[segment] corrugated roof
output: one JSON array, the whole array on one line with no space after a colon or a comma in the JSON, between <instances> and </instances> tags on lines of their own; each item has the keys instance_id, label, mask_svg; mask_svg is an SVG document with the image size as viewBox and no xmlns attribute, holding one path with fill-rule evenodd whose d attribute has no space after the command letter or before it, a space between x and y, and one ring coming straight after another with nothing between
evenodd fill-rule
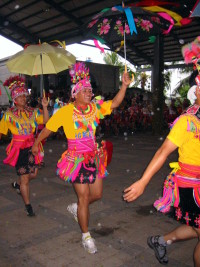
<instances>
[{"instance_id":1,"label":"corrugated roof","mask_svg":"<svg viewBox=\"0 0 200 267\"><path fill-rule=\"evenodd\" d=\"M121 1L105 0L107 1L91 0L45 0L41 1L35 0L20 0L16 1L12 0L0 0L0 34L20 45L31 44L40 42L49 42L53 40L65 40L67 44L79 43L85 39L82 25L98 12L107 7L111 7L115 5L121 5ZM192 23L185 26L178 27L174 27L169 35L164 36L163 42L164 44L164 62L178 61L182 60L181 48L183 44L190 42L196 38L200 33L200 17L195 17ZM136 66L151 64L154 58L154 44L148 41L141 41L139 39L135 41L127 41L127 59ZM189 16L197 0L190 0L180 1L168 0L168 5L161 6L177 13L185 18ZM109 44L113 51L120 45L119 42ZM137 3L142 1L125 1L125 5L132 3ZM123 56L123 52L118 53Z\"/></svg>"}]
</instances>

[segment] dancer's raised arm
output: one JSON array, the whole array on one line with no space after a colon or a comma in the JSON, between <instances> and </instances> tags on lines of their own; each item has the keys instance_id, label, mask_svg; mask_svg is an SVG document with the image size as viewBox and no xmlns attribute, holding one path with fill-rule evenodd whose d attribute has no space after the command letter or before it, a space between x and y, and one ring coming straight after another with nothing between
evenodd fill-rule
<instances>
[{"instance_id":1,"label":"dancer's raised arm","mask_svg":"<svg viewBox=\"0 0 200 267\"><path fill-rule=\"evenodd\" d=\"M146 187L154 175L158 172L165 162L169 154L171 154L177 147L176 145L172 143L169 139L166 138L164 142L160 148L157 151L149 164L146 169L144 173L140 179L124 190L124 200L128 202L134 201L136 199L143 193Z\"/></svg>"}]
</instances>

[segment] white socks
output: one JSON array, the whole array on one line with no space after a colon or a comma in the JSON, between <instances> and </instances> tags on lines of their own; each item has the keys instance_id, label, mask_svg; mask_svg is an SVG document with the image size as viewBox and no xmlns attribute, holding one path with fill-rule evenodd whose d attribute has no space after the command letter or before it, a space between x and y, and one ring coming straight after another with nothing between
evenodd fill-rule
<instances>
[{"instance_id":1,"label":"white socks","mask_svg":"<svg viewBox=\"0 0 200 267\"><path fill-rule=\"evenodd\" d=\"M88 233L82 233L82 239L86 239L84 238L89 237L91 236L90 233L91 232L86 232Z\"/></svg>"}]
</instances>

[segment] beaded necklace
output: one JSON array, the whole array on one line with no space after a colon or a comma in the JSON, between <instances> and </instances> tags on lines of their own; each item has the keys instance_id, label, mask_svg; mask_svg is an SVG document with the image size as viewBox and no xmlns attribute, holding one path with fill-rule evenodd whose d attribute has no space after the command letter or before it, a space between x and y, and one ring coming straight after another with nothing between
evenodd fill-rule
<instances>
[{"instance_id":1,"label":"beaded necklace","mask_svg":"<svg viewBox=\"0 0 200 267\"><path fill-rule=\"evenodd\" d=\"M97 109L94 103L89 103L91 104L88 104L86 109L84 110L79 107L74 106L73 118L75 130L81 128L86 131L91 131L95 130L98 125L99 121L97 117Z\"/></svg>"},{"instance_id":2,"label":"beaded necklace","mask_svg":"<svg viewBox=\"0 0 200 267\"><path fill-rule=\"evenodd\" d=\"M89 104L88 104L86 109L81 111L74 105L74 108L72 118L74 122L74 126L76 130L80 128L81 128L85 131L95 131L96 128L100 122L99 118L100 119L103 119L104 117L103 113L106 111L102 108L102 106L103 102L100 96L98 96Z\"/></svg>"}]
</instances>

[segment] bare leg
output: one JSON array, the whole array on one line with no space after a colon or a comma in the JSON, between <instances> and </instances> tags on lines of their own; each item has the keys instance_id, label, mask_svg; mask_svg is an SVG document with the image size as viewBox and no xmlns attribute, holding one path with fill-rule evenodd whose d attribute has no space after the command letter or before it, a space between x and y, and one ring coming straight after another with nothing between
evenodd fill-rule
<instances>
[{"instance_id":1,"label":"bare leg","mask_svg":"<svg viewBox=\"0 0 200 267\"><path fill-rule=\"evenodd\" d=\"M38 172L38 168L35 168L35 169L34 173L30 173L30 180L34 179L35 178L36 178Z\"/></svg>"},{"instance_id":2,"label":"bare leg","mask_svg":"<svg viewBox=\"0 0 200 267\"><path fill-rule=\"evenodd\" d=\"M197 232L195 231L193 227L185 225L182 225L180 226L168 234L167 233L164 237L164 240L168 243L166 244L170 244L177 241L186 240L191 239L199 237L198 236Z\"/></svg>"},{"instance_id":3,"label":"bare leg","mask_svg":"<svg viewBox=\"0 0 200 267\"><path fill-rule=\"evenodd\" d=\"M29 181L30 177L29 177L30 175L29 174L25 174L25 175L20 176L20 182L21 180L20 187L21 194L25 204L28 205L26 204L30 204L29 191Z\"/></svg>"},{"instance_id":4,"label":"bare leg","mask_svg":"<svg viewBox=\"0 0 200 267\"><path fill-rule=\"evenodd\" d=\"M94 184L74 184L74 188L76 192L78 199L78 209L77 213L78 219L79 224L82 231L84 233L88 232L89 218L89 204L93 203L94 201L99 200L102 196L103 187L103 183L102 179L99 179L97 178Z\"/></svg>"},{"instance_id":5,"label":"bare leg","mask_svg":"<svg viewBox=\"0 0 200 267\"><path fill-rule=\"evenodd\" d=\"M73 185L77 195L78 199L78 208L77 212L78 220L81 230L83 233L87 233L88 232L89 216L89 193L90 193L88 184L80 184L74 183Z\"/></svg>"},{"instance_id":6,"label":"bare leg","mask_svg":"<svg viewBox=\"0 0 200 267\"><path fill-rule=\"evenodd\" d=\"M96 180L94 184L89 184L90 193L89 196L89 204L90 204L102 198L103 186L103 179L99 178L96 178Z\"/></svg>"},{"instance_id":7,"label":"bare leg","mask_svg":"<svg viewBox=\"0 0 200 267\"><path fill-rule=\"evenodd\" d=\"M168 234L164 236L164 239L167 243L168 244L179 241L192 239L197 238L198 238L198 242L194 250L193 256L195 265L195 267L200 267L200 229L194 228L190 226L184 225L182 225L174 230Z\"/></svg>"},{"instance_id":8,"label":"bare leg","mask_svg":"<svg viewBox=\"0 0 200 267\"><path fill-rule=\"evenodd\" d=\"M29 181L35 178L36 178L38 172L38 168L35 168L35 169L34 173L30 173L29 176ZM19 176L17 182L20 186L21 184L21 176ZM21 190L21 189L20 188L20 190Z\"/></svg>"},{"instance_id":9,"label":"bare leg","mask_svg":"<svg viewBox=\"0 0 200 267\"><path fill-rule=\"evenodd\" d=\"M194 258L195 267L200 267L200 229L194 228L194 229L196 232L198 236L198 242L194 250L193 258Z\"/></svg>"}]
</instances>

